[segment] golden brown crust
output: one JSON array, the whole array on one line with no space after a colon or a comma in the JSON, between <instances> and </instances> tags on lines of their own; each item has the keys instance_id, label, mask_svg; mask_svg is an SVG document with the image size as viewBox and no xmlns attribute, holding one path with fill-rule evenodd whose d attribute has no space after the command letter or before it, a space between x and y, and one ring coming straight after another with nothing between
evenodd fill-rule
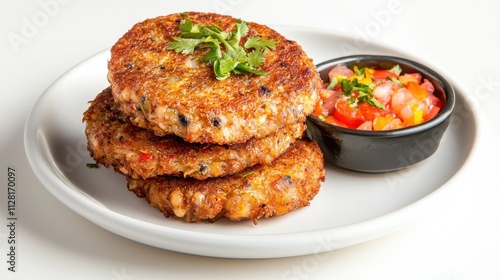
<instances>
[{"instance_id":1,"label":"golden brown crust","mask_svg":"<svg viewBox=\"0 0 500 280\"><path fill-rule=\"evenodd\" d=\"M263 138L250 140L244 143L230 146L224 145L189 143L175 136L169 136L159 137L148 131L130 124L126 115L121 112L119 107L114 101L110 88L107 88L94 99L82 118L87 123L85 132L88 140L88 149L92 157L99 163L107 167L112 166L116 171L134 178L147 178L165 174L203 179L233 174L253 165L261 163L269 163L286 150L305 130L305 125L301 123L294 124Z\"/></svg>"},{"instance_id":2,"label":"golden brown crust","mask_svg":"<svg viewBox=\"0 0 500 280\"><path fill-rule=\"evenodd\" d=\"M205 220L213 222L221 218L226 218L232 221L253 220L255 224L259 218L264 218L283 215L302 207L307 206L318 192L325 175L322 153L316 143L306 140L298 140L284 153L269 165L257 165L237 174L219 178L214 178L201 181L193 179L186 179L165 176L152 178L144 180L127 177L128 188L138 196L146 198L150 205L162 211L166 217L177 216L189 222L199 222Z\"/></svg>"},{"instance_id":3,"label":"golden brown crust","mask_svg":"<svg viewBox=\"0 0 500 280\"><path fill-rule=\"evenodd\" d=\"M276 48L268 52L265 62L261 69L269 74L262 76L252 74L232 75L226 80L216 80L211 66L198 60L209 50L199 49L189 56L166 49L175 36L179 36L179 23L186 19L179 14L173 14L143 21L133 26L111 49L111 58L108 64L108 76L115 98L134 124L152 130L158 135L175 134L190 142L227 144L242 143L253 137L258 138L263 137L280 129L287 125L305 121L305 117L311 113L318 99L321 86L321 80L312 61L297 43L287 39L269 27L250 22L248 35L242 38L242 42L253 36L259 36L263 39L276 41ZM215 24L228 32L233 30L236 19L228 16L206 13L189 12L189 18L196 24Z\"/></svg>"}]
</instances>

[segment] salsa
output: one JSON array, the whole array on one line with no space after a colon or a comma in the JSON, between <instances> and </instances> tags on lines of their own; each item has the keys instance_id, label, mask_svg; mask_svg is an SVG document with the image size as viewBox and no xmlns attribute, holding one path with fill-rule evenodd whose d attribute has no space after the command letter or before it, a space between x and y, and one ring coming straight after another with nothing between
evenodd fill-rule
<instances>
[{"instance_id":1,"label":"salsa","mask_svg":"<svg viewBox=\"0 0 500 280\"><path fill-rule=\"evenodd\" d=\"M441 100L434 95L434 85L419 73L409 73L401 74L402 70L398 64L390 69L359 68L355 66L351 69L345 66L336 66L328 72L329 81L323 87L320 100L316 105L313 115L330 124L353 129L368 130L392 130L417 125L434 118L442 107Z\"/></svg>"}]
</instances>

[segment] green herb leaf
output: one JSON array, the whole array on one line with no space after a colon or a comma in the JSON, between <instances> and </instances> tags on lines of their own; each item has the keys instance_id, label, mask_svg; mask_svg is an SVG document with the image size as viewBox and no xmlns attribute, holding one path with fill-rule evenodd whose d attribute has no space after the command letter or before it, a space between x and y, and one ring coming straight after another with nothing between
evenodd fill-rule
<instances>
[{"instance_id":1,"label":"green herb leaf","mask_svg":"<svg viewBox=\"0 0 500 280\"><path fill-rule=\"evenodd\" d=\"M88 168L93 168L91 169L99 168L99 165L96 163L87 163L86 166Z\"/></svg>"},{"instance_id":2,"label":"green herb leaf","mask_svg":"<svg viewBox=\"0 0 500 280\"><path fill-rule=\"evenodd\" d=\"M357 92L357 96L350 97L347 101L352 105L361 102L365 102L380 109L385 110L385 108L373 95L373 86L368 85L358 82L357 78L355 78L351 81L347 79L341 80L341 86L345 96L352 96L353 92Z\"/></svg>"},{"instance_id":3,"label":"green herb leaf","mask_svg":"<svg viewBox=\"0 0 500 280\"><path fill-rule=\"evenodd\" d=\"M356 97L352 97L348 99L347 100L348 104L353 105L357 103L358 99Z\"/></svg>"},{"instance_id":4,"label":"green herb leaf","mask_svg":"<svg viewBox=\"0 0 500 280\"><path fill-rule=\"evenodd\" d=\"M399 76L402 72L402 71L401 67L397 64L396 65L392 67L389 71L394 73Z\"/></svg>"},{"instance_id":5,"label":"green herb leaf","mask_svg":"<svg viewBox=\"0 0 500 280\"><path fill-rule=\"evenodd\" d=\"M391 81L400 87L404 87L404 84L399 81L400 80L392 77L390 77L388 75L387 80Z\"/></svg>"},{"instance_id":6,"label":"green herb leaf","mask_svg":"<svg viewBox=\"0 0 500 280\"><path fill-rule=\"evenodd\" d=\"M266 72L262 70L256 69L252 67L247 64L238 64L236 68L235 69L235 73L241 74L243 71L246 72L255 74L260 75L265 75L266 73ZM238 71L240 72L237 72Z\"/></svg>"},{"instance_id":7,"label":"green herb leaf","mask_svg":"<svg viewBox=\"0 0 500 280\"><path fill-rule=\"evenodd\" d=\"M350 96L352 93L353 86L351 82L347 79L343 79L341 82L341 87L344 92L345 97L346 96ZM356 81L357 83L357 79L353 79Z\"/></svg>"},{"instance_id":8,"label":"green herb leaf","mask_svg":"<svg viewBox=\"0 0 500 280\"><path fill-rule=\"evenodd\" d=\"M214 40L213 44L209 45L208 48L211 48L211 52L210 50L204 57L200 58L201 61L209 61L212 65L214 61L221 58L223 54L218 40Z\"/></svg>"},{"instance_id":9,"label":"green herb leaf","mask_svg":"<svg viewBox=\"0 0 500 280\"><path fill-rule=\"evenodd\" d=\"M265 58L267 51L262 51L254 50L249 53L248 54L248 64L253 67L257 67L263 64L265 60Z\"/></svg>"},{"instance_id":10,"label":"green herb leaf","mask_svg":"<svg viewBox=\"0 0 500 280\"><path fill-rule=\"evenodd\" d=\"M196 46L202 41L201 39L197 39L174 37L174 42L173 42L169 45L169 49L173 49L177 52L181 52L184 54L189 54L193 53Z\"/></svg>"},{"instance_id":11,"label":"green herb leaf","mask_svg":"<svg viewBox=\"0 0 500 280\"><path fill-rule=\"evenodd\" d=\"M253 48L257 50L263 49L267 50L276 48L275 47L275 42L271 40L260 40L262 39L258 36L257 36L249 38L245 43L244 46L247 49Z\"/></svg>"},{"instance_id":12,"label":"green herb leaf","mask_svg":"<svg viewBox=\"0 0 500 280\"><path fill-rule=\"evenodd\" d=\"M187 37L190 38L201 38L201 32L198 25L193 25L192 21L188 20L187 20L179 26L179 29L182 35Z\"/></svg>"},{"instance_id":13,"label":"green herb leaf","mask_svg":"<svg viewBox=\"0 0 500 280\"><path fill-rule=\"evenodd\" d=\"M365 69L364 67L360 69L358 68L354 69L356 70L355 72L357 76L364 76L366 71L366 67Z\"/></svg>"},{"instance_id":14,"label":"green herb leaf","mask_svg":"<svg viewBox=\"0 0 500 280\"><path fill-rule=\"evenodd\" d=\"M238 64L238 62L233 60L227 59L223 59L225 60L215 60L213 65L214 71L218 80L222 80L225 79L230 76L230 72L234 70Z\"/></svg>"},{"instance_id":15,"label":"green herb leaf","mask_svg":"<svg viewBox=\"0 0 500 280\"><path fill-rule=\"evenodd\" d=\"M385 110L385 106L383 106L375 97L371 97L373 98L370 98L367 102L371 105L383 110Z\"/></svg>"},{"instance_id":16,"label":"green herb leaf","mask_svg":"<svg viewBox=\"0 0 500 280\"><path fill-rule=\"evenodd\" d=\"M266 75L265 71L256 68L263 64L268 51L275 48L275 42L272 40L262 40L257 36L249 38L242 47L240 41L248 32L248 24L238 20L232 32L228 33L224 31L216 25L202 25L194 24L185 14L182 16L187 18L183 23L178 26L182 37L174 37L174 41L169 44L167 48L176 52L184 54L190 54L194 52L196 48L208 48L211 50L199 60L206 61L213 65L213 69L217 79L222 80L228 78L231 73L239 74L246 72L261 75Z\"/></svg>"},{"instance_id":17,"label":"green herb leaf","mask_svg":"<svg viewBox=\"0 0 500 280\"><path fill-rule=\"evenodd\" d=\"M336 77L332 77L330 84L328 85L326 89L330 90L334 89L334 88L338 83L338 81Z\"/></svg>"},{"instance_id":18,"label":"green herb leaf","mask_svg":"<svg viewBox=\"0 0 500 280\"><path fill-rule=\"evenodd\" d=\"M237 21L235 27L235 29L229 35L228 44L229 44L234 48L238 48L239 43L242 37L246 35L248 31L248 27L245 22Z\"/></svg>"}]
</instances>

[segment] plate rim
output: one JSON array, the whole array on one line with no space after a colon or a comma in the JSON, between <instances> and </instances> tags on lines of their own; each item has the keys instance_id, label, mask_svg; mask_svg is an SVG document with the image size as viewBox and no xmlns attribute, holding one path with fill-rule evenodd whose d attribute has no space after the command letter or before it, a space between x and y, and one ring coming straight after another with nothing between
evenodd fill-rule
<instances>
[{"instance_id":1,"label":"plate rim","mask_svg":"<svg viewBox=\"0 0 500 280\"><path fill-rule=\"evenodd\" d=\"M67 207L99 226L118 235L152 246L169 250L191 254L214 257L254 259L287 257L320 253L343 248L375 239L393 232L412 223L429 211L450 188L457 179L471 163L470 159L478 154L478 147L477 143L484 131L480 119L484 118L480 111L473 111L473 121L475 134L472 140L472 146L464 162L447 182L423 197L392 212L367 220L339 227L315 230L316 236L312 238L310 232L301 232L258 235L243 234L233 235L223 235L214 233L198 232L175 228L156 225L123 215L89 199L82 199L81 194L70 188L55 174L57 170L52 167L38 147L40 141L37 128L37 118L43 111L43 103L49 99L51 88L67 75L82 64L108 51L107 47L74 65L56 79L39 97L29 114L24 126L24 149L30 165L37 178L47 190ZM328 36L334 36L352 39L345 34L334 31L315 28L279 25L272 26L287 29L296 32L317 33ZM432 64L425 61L447 78L465 103L472 108L471 100L465 97L464 87L458 83L446 72ZM146 237L129 229L153 229ZM389 50L393 49L377 42L371 42L371 44ZM257 246L247 239L258 238ZM415 58L412 54L404 53L405 57ZM169 242L165 243L165 235L169 236ZM114 227L109 224L109 219L113 220ZM343 238L343 242L336 242L338 238ZM158 245L157 240L162 240L164 243ZM216 250L206 250L207 246ZM46 164L39 164L41 159ZM366 232L375 233L368 236ZM291 244L299 244L296 246L288 246ZM54 181L54 175L58 180ZM270 246L275 250L269 250ZM280 245L276 246L277 240Z\"/></svg>"}]
</instances>

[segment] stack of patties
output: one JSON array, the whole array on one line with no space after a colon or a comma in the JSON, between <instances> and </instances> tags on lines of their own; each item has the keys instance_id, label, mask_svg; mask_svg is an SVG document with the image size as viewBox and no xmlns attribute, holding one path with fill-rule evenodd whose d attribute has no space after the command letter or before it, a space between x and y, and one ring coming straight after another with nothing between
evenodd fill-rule
<instances>
[{"instance_id":1,"label":"stack of patties","mask_svg":"<svg viewBox=\"0 0 500 280\"><path fill-rule=\"evenodd\" d=\"M312 61L297 43L287 39L268 27L254 23L246 23L231 17L210 13L189 12L149 19L135 25L112 47L108 66L110 87L97 95L84 115L89 152L96 162L125 175L129 189L163 212L166 217L177 216L189 222L214 221L224 217L234 221L250 219L256 223L258 218L282 215L308 205L318 192L325 175L322 152L315 143L303 138L306 117L311 113L318 100L322 82Z\"/></svg>"}]
</instances>

